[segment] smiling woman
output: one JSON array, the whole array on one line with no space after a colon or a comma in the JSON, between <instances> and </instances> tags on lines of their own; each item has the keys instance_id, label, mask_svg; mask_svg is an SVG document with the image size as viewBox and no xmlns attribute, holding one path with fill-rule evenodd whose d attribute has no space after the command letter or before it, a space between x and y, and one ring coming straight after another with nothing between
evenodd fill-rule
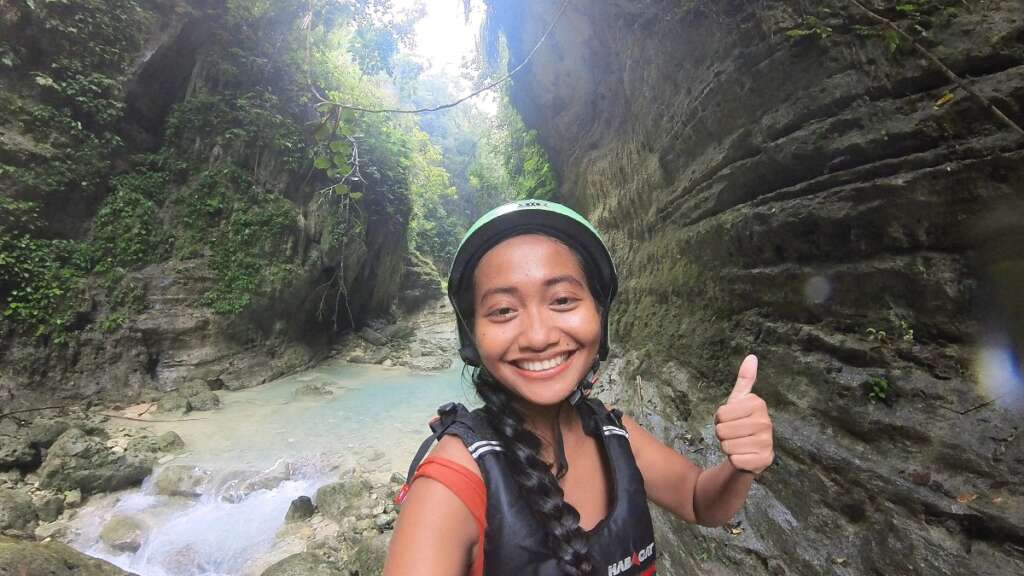
<instances>
[{"instance_id":1,"label":"smiling woman","mask_svg":"<svg viewBox=\"0 0 1024 576\"><path fill-rule=\"evenodd\" d=\"M418 454L400 499L405 498L384 571L388 575L600 574L649 576L655 574L656 553L648 499L688 521L720 526L743 504L754 476L772 461L771 423L764 402L750 392L756 376L756 357L746 358L729 401L719 411L717 433L730 460L705 472L640 428L635 421L587 396L598 367L608 354L607 316L617 289L617 276L608 251L596 230L583 217L562 205L529 199L503 206L483 216L468 232L456 254L449 279L449 296L458 316L462 359L475 368L473 382L485 406L472 412L453 404L442 406L422 455L435 437L440 444L421 465Z\"/></svg>"}]
</instances>

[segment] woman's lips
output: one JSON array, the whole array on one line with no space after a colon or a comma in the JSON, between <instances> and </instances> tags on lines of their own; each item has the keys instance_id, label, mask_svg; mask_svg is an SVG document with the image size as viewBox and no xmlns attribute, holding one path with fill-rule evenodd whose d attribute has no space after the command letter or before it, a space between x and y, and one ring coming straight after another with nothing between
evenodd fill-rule
<instances>
[{"instance_id":1,"label":"woman's lips","mask_svg":"<svg viewBox=\"0 0 1024 576\"><path fill-rule=\"evenodd\" d=\"M530 379L547 379L555 376L567 369L574 356L576 351L571 351L564 361L555 367L544 370L536 371L527 370L520 367L515 362L508 362L520 376Z\"/></svg>"}]
</instances>

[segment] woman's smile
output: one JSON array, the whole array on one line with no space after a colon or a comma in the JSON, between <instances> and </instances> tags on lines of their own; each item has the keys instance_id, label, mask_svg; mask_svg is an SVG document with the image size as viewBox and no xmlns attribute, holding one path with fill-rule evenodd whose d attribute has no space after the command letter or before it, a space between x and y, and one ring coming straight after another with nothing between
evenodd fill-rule
<instances>
[{"instance_id":1,"label":"woman's smile","mask_svg":"<svg viewBox=\"0 0 1024 576\"><path fill-rule=\"evenodd\" d=\"M541 379L549 378L559 374L569 366L569 359L575 354L575 351L565 352L540 360L522 359L510 361L519 371L521 375L528 378Z\"/></svg>"}]
</instances>

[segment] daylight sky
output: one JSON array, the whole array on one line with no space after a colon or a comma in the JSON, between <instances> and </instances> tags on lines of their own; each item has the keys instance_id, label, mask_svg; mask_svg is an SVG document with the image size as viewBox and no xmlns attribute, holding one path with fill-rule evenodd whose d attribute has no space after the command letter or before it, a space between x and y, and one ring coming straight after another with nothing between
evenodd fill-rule
<instances>
[{"instance_id":1,"label":"daylight sky","mask_svg":"<svg viewBox=\"0 0 1024 576\"><path fill-rule=\"evenodd\" d=\"M464 61L474 57L479 28L483 18L483 7L480 0L473 0L470 18L466 19L463 10L463 0L394 0L393 6L398 9L410 8L420 1L426 6L427 13L418 23L415 30L416 47L415 52L417 59L429 70L442 70L455 80L462 78ZM492 113L496 107L496 100L489 96L481 96L470 101L481 109ZM460 93L469 93L472 89L468 82L464 82Z\"/></svg>"}]
</instances>

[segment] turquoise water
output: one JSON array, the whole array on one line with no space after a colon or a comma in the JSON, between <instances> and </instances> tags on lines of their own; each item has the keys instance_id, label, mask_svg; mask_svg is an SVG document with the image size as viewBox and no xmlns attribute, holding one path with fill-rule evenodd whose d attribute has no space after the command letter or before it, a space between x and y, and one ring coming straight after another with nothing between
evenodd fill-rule
<instances>
[{"instance_id":1,"label":"turquoise water","mask_svg":"<svg viewBox=\"0 0 1024 576\"><path fill-rule=\"evenodd\" d=\"M336 479L340 472L354 466L385 479L393 471L405 472L416 449L429 432L426 426L440 404L451 401L477 405L470 383L463 380L461 363L437 374L420 374L397 368L332 362L258 387L235 392L220 392L222 407L215 411L189 414L189 421L137 424L158 433L173 429L185 440L187 452L169 464L191 464L209 471L209 480L196 500L155 495L151 477L141 488L91 499L72 523L72 546L143 576L259 574L269 561L283 554L278 534L290 502L300 495L313 496L319 486ZM110 518L126 514L142 521L149 531L136 553L116 553L99 540L100 531ZM281 464L291 469L291 478L267 489L257 490L240 499L226 496L232 488L227 479L240 475L250 478ZM297 396L296 389L308 384L322 385L334 392L330 397Z\"/></svg>"},{"instance_id":2,"label":"turquoise water","mask_svg":"<svg viewBox=\"0 0 1024 576\"><path fill-rule=\"evenodd\" d=\"M184 438L189 453L175 462L218 468L228 463L238 467L267 468L282 458L292 461L315 459L340 466L362 465L372 458L377 465L382 461L394 469L404 471L419 442L429 433L427 422L434 416L439 405L449 401L478 404L467 377L463 382L462 364L457 362L450 369L434 374L413 373L406 369L333 362L258 387L235 392L220 392L223 406L215 412L193 413L188 416L206 419L198 421L145 425L157 433L172 429ZM334 393L325 398L297 396L296 390L306 384L322 384Z\"/></svg>"}]
</instances>

